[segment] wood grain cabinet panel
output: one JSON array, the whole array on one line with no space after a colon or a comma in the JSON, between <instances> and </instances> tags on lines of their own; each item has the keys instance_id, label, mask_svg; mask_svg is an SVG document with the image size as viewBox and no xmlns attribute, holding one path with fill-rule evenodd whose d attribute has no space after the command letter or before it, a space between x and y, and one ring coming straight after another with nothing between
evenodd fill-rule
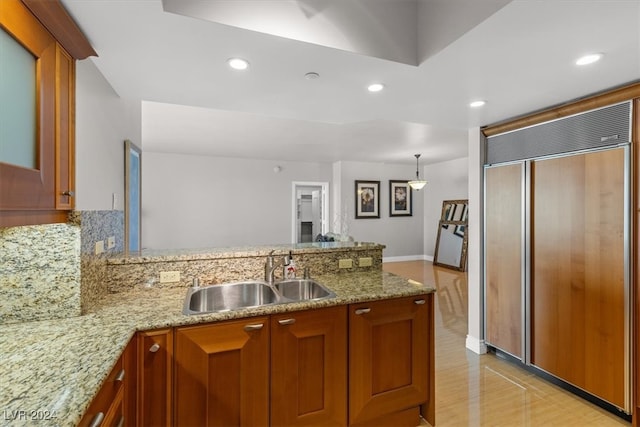
<instances>
[{"instance_id":1,"label":"wood grain cabinet panel","mask_svg":"<svg viewBox=\"0 0 640 427\"><path fill-rule=\"evenodd\" d=\"M132 427L137 426L137 404L138 388L137 384L138 380L138 340L135 334L127 346L122 356L123 362L123 366L126 375L122 403L122 413L124 420L123 427Z\"/></svg>"},{"instance_id":2,"label":"wood grain cabinet panel","mask_svg":"<svg viewBox=\"0 0 640 427\"><path fill-rule=\"evenodd\" d=\"M354 425L375 425L377 420L388 419L390 415L423 405L434 398L430 384L432 373L432 354L429 344L430 325L432 313L432 294L418 297L404 298L351 305L349 309L349 424ZM414 426L419 424L417 409L408 425Z\"/></svg>"},{"instance_id":3,"label":"wood grain cabinet panel","mask_svg":"<svg viewBox=\"0 0 640 427\"><path fill-rule=\"evenodd\" d=\"M632 248L633 255L634 253L632 290L635 299L634 304L634 318L632 323L634 344L633 350L634 380L633 392L634 398L633 416L632 419L634 427L640 426L640 290L638 285L639 281L638 276L640 273L640 171L638 165L640 165L640 98L636 98L633 104L633 129L632 133L633 137L632 149L633 157L633 181L635 188L633 203L633 229L635 230Z\"/></svg>"},{"instance_id":4,"label":"wood grain cabinet panel","mask_svg":"<svg viewBox=\"0 0 640 427\"><path fill-rule=\"evenodd\" d=\"M138 426L154 426L159 427L172 425L172 386L173 364L173 332L171 328L138 333Z\"/></svg>"},{"instance_id":5,"label":"wood grain cabinet panel","mask_svg":"<svg viewBox=\"0 0 640 427\"><path fill-rule=\"evenodd\" d=\"M265 426L269 424L269 350L270 330L268 317L259 317L208 325L177 328L175 362L176 369L175 390L175 425L180 426Z\"/></svg>"},{"instance_id":6,"label":"wood grain cabinet panel","mask_svg":"<svg viewBox=\"0 0 640 427\"><path fill-rule=\"evenodd\" d=\"M522 313L523 271L523 231L524 213L522 208L523 196L524 163L485 168L485 245L486 339L487 343L522 359L523 335Z\"/></svg>"},{"instance_id":7,"label":"wood grain cabinet panel","mask_svg":"<svg viewBox=\"0 0 640 427\"><path fill-rule=\"evenodd\" d=\"M532 162L533 223L532 228L532 364L620 407L625 407L625 317L624 220L624 149L604 151Z\"/></svg>"},{"instance_id":8,"label":"wood grain cabinet panel","mask_svg":"<svg viewBox=\"0 0 640 427\"><path fill-rule=\"evenodd\" d=\"M345 426L347 422L347 306L338 306L329 308L280 314L271 317L271 425L276 426Z\"/></svg>"},{"instance_id":9,"label":"wood grain cabinet panel","mask_svg":"<svg viewBox=\"0 0 640 427\"><path fill-rule=\"evenodd\" d=\"M75 85L75 60L58 44L56 50L56 76L55 97L56 101L55 138L55 208L59 210L73 210L75 203Z\"/></svg>"}]
</instances>

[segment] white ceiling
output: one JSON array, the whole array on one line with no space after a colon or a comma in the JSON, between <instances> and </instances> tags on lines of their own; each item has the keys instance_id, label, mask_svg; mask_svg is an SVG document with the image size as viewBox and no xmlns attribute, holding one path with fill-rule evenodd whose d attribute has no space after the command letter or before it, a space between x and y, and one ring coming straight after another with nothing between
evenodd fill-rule
<instances>
[{"instance_id":1,"label":"white ceiling","mask_svg":"<svg viewBox=\"0 0 640 427\"><path fill-rule=\"evenodd\" d=\"M258 1L262 8L246 8L252 1L166 0L167 13L160 0L62 0L100 56L92 59L120 96L142 100L142 146L145 151L169 152L289 160L331 161L344 160L401 163L415 163L414 153L422 153L421 164L467 156L467 129L500 121L640 79L640 0L361 0L348 0L351 10L339 13L346 0ZM249 10L254 10L287 37L303 38L305 18L310 22L305 42L266 33L269 29ZM578 69L573 61L588 52L604 52L603 61ZM244 73L230 70L225 60L236 55L248 59L252 65ZM368 93L365 86L374 81L384 82L386 89L377 94ZM483 98L488 104L480 109L469 109L469 101ZM320 74L320 79L306 80L303 75L312 71ZM287 11L267 16L269 6ZM288 21L298 33L284 34ZM245 7L241 14L229 7L233 3ZM390 15L384 26L380 23L385 13ZM362 19L355 10L375 20Z\"/></svg>"}]
</instances>

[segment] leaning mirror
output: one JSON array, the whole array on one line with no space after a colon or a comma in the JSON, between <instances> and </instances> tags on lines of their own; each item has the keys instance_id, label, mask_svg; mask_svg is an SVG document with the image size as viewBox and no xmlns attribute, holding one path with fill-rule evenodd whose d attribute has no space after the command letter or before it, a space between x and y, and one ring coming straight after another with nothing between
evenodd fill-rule
<instances>
[{"instance_id":1,"label":"leaning mirror","mask_svg":"<svg viewBox=\"0 0 640 427\"><path fill-rule=\"evenodd\" d=\"M465 271L467 263L467 226L466 222L458 221L440 221L439 224L435 252L433 264L436 265L461 271Z\"/></svg>"},{"instance_id":2,"label":"leaning mirror","mask_svg":"<svg viewBox=\"0 0 640 427\"><path fill-rule=\"evenodd\" d=\"M459 200L447 200L443 201L441 217L440 219L443 221L467 221L468 204L468 200L464 199Z\"/></svg>"}]
</instances>

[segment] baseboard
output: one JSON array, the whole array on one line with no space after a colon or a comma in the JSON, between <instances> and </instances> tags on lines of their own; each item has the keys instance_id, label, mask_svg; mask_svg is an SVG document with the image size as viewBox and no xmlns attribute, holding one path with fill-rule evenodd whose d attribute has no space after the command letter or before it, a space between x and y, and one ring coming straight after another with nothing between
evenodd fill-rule
<instances>
[{"instance_id":1,"label":"baseboard","mask_svg":"<svg viewBox=\"0 0 640 427\"><path fill-rule=\"evenodd\" d=\"M473 336L467 335L466 340L466 348L472 351L477 354L483 354L487 353L487 346L484 340L481 340Z\"/></svg>"},{"instance_id":2,"label":"baseboard","mask_svg":"<svg viewBox=\"0 0 640 427\"><path fill-rule=\"evenodd\" d=\"M396 262L415 261L419 260L428 261L433 261L433 256L425 255L410 255L412 256L407 256L387 257L383 257L383 262L391 262L389 263Z\"/></svg>"}]
</instances>

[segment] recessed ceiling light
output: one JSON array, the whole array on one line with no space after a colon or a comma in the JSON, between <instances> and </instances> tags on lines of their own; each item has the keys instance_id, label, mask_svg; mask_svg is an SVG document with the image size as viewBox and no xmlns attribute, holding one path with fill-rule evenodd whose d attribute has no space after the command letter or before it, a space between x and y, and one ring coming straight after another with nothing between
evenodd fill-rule
<instances>
[{"instance_id":1,"label":"recessed ceiling light","mask_svg":"<svg viewBox=\"0 0 640 427\"><path fill-rule=\"evenodd\" d=\"M320 76L318 73L314 72L309 72L305 74L305 78L309 80L314 80L319 78Z\"/></svg>"},{"instance_id":2,"label":"recessed ceiling light","mask_svg":"<svg viewBox=\"0 0 640 427\"><path fill-rule=\"evenodd\" d=\"M478 100L470 103L469 106L473 108L477 108L485 105L486 103L487 102L482 100Z\"/></svg>"},{"instance_id":3,"label":"recessed ceiling light","mask_svg":"<svg viewBox=\"0 0 640 427\"><path fill-rule=\"evenodd\" d=\"M239 58L231 58L227 60L227 62L230 67L236 70L246 70L249 66L249 62L243 59Z\"/></svg>"},{"instance_id":4,"label":"recessed ceiling light","mask_svg":"<svg viewBox=\"0 0 640 427\"><path fill-rule=\"evenodd\" d=\"M603 53L595 53L591 54L585 55L579 58L575 63L580 66L586 65L594 63L598 61L603 57Z\"/></svg>"},{"instance_id":5,"label":"recessed ceiling light","mask_svg":"<svg viewBox=\"0 0 640 427\"><path fill-rule=\"evenodd\" d=\"M372 83L374 84L370 84L367 89L371 92L379 92L383 90L385 86L381 83Z\"/></svg>"}]
</instances>

